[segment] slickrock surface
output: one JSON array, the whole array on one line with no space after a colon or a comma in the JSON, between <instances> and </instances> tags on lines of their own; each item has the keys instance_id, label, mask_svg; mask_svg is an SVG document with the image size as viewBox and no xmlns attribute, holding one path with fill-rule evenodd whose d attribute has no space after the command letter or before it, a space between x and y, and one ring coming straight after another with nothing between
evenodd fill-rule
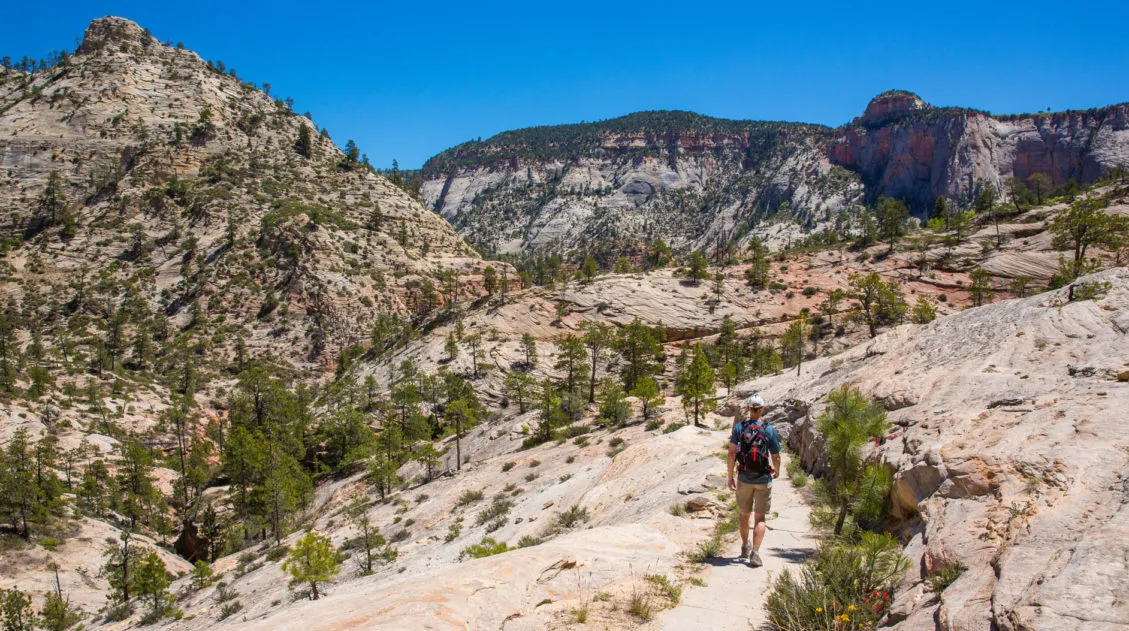
<instances>
[{"instance_id":1,"label":"slickrock surface","mask_svg":"<svg viewBox=\"0 0 1129 631\"><path fill-rule=\"evenodd\" d=\"M812 428L828 391L847 382L885 403L895 428L875 453L896 472L892 503L908 539L912 568L890 616L897 629L1003 630L1122 629L1129 625L1129 415L1129 271L1122 267L1082 279L1099 289L1096 299L1067 302L1067 289L1006 301L919 326L903 326L839 355L810 362L800 377L784 375L745 384L737 392L758 391L777 405L793 399L812 404L811 413L797 422L789 439L811 469L820 470L820 440ZM928 571L943 561L960 561L968 570L935 600L918 583Z\"/></svg>"}]
</instances>

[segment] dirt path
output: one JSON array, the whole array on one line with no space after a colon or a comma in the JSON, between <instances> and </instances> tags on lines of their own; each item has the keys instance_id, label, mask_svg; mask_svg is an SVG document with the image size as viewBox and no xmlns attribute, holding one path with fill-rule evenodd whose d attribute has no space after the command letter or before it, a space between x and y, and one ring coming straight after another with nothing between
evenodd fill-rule
<instances>
[{"instance_id":1,"label":"dirt path","mask_svg":"<svg viewBox=\"0 0 1129 631\"><path fill-rule=\"evenodd\" d=\"M740 538L734 534L735 540L726 542L722 558L715 559L703 575L706 585L702 587L687 586L678 607L662 612L650 628L663 631L703 631L759 628L766 620L762 605L773 577L785 568L795 569L817 549L817 543L808 518L810 507L802 500L799 491L782 475L773 484L772 511L767 518L768 530L760 551L764 567L753 568L740 558ZM789 455L784 453L782 467L786 467Z\"/></svg>"}]
</instances>

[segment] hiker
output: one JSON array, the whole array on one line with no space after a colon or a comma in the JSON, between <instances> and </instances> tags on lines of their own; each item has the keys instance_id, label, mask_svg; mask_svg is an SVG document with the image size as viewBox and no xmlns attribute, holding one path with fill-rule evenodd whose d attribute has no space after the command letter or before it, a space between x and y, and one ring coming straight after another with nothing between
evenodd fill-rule
<instances>
[{"instance_id":1,"label":"hiker","mask_svg":"<svg viewBox=\"0 0 1129 631\"><path fill-rule=\"evenodd\" d=\"M731 434L727 460L728 488L735 491L739 512L739 529L742 540L741 558L747 558L752 567L761 567L763 563L758 552L766 531L765 517L770 509L772 480L778 477L780 468L780 443L775 429L761 420L765 410L765 403L759 395L753 394L744 401L748 416L747 420L735 422ZM750 512L755 516L753 540L749 542L749 522ZM739 464L737 478L733 477L735 464Z\"/></svg>"}]
</instances>

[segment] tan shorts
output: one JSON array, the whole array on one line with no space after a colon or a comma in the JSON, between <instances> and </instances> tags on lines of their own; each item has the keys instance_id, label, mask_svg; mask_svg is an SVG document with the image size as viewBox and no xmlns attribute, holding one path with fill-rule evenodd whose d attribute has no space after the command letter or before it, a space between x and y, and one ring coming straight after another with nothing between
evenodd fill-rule
<instances>
[{"instance_id":1,"label":"tan shorts","mask_svg":"<svg viewBox=\"0 0 1129 631\"><path fill-rule=\"evenodd\" d=\"M739 511L744 514L750 513L767 514L771 507L771 483L761 484L747 484L738 480L736 492L736 498Z\"/></svg>"}]
</instances>

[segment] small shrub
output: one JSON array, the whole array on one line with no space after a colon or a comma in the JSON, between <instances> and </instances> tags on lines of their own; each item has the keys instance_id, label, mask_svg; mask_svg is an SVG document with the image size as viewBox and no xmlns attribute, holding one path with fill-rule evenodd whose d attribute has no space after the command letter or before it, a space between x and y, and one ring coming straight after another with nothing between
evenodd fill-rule
<instances>
[{"instance_id":1,"label":"small shrub","mask_svg":"<svg viewBox=\"0 0 1129 631\"><path fill-rule=\"evenodd\" d=\"M586 447L589 443L589 436L579 436L573 440L573 444L581 448Z\"/></svg>"},{"instance_id":2,"label":"small shrub","mask_svg":"<svg viewBox=\"0 0 1129 631\"><path fill-rule=\"evenodd\" d=\"M633 588L627 604L627 612L645 622L653 619L655 614L655 610L648 593Z\"/></svg>"},{"instance_id":3,"label":"small shrub","mask_svg":"<svg viewBox=\"0 0 1129 631\"><path fill-rule=\"evenodd\" d=\"M807 562L799 572L783 572L775 579L765 602L769 622L779 628L830 631L841 628L841 616L848 616L852 628L874 628L889 608L891 587L909 565L893 536L863 531L857 540L829 539L822 544L815 558Z\"/></svg>"},{"instance_id":4,"label":"small shrub","mask_svg":"<svg viewBox=\"0 0 1129 631\"><path fill-rule=\"evenodd\" d=\"M673 584L667 576L659 574L649 574L644 576L644 579L650 583L664 596L670 601L671 605L677 605L680 601L682 591L681 587Z\"/></svg>"},{"instance_id":5,"label":"small shrub","mask_svg":"<svg viewBox=\"0 0 1129 631\"><path fill-rule=\"evenodd\" d=\"M484 537L478 544L474 544L463 549L460 555L460 559L469 557L475 559L486 557L507 552L509 549L505 542L498 542L490 537Z\"/></svg>"},{"instance_id":6,"label":"small shrub","mask_svg":"<svg viewBox=\"0 0 1129 631\"><path fill-rule=\"evenodd\" d=\"M213 571L209 565L203 560L199 560L194 564L191 576L191 585L194 590L201 590L211 585L214 581L214 576Z\"/></svg>"},{"instance_id":7,"label":"small shrub","mask_svg":"<svg viewBox=\"0 0 1129 631\"><path fill-rule=\"evenodd\" d=\"M512 461L508 461L502 465L502 472L507 472L511 470L516 464L516 463Z\"/></svg>"},{"instance_id":8,"label":"small shrub","mask_svg":"<svg viewBox=\"0 0 1129 631\"><path fill-rule=\"evenodd\" d=\"M486 524L499 518L505 518L512 507L514 503L501 496L496 496L488 507L479 512L476 518L476 525L479 526Z\"/></svg>"},{"instance_id":9,"label":"small shrub","mask_svg":"<svg viewBox=\"0 0 1129 631\"><path fill-rule=\"evenodd\" d=\"M539 477L538 474L534 473L529 473L523 478L527 482L531 482Z\"/></svg>"},{"instance_id":10,"label":"small shrub","mask_svg":"<svg viewBox=\"0 0 1129 631\"><path fill-rule=\"evenodd\" d=\"M684 516L686 511L685 507L685 503L681 502L676 502L670 506L669 511L671 515L678 517Z\"/></svg>"},{"instance_id":11,"label":"small shrub","mask_svg":"<svg viewBox=\"0 0 1129 631\"><path fill-rule=\"evenodd\" d=\"M276 562L284 558L287 554L289 550L289 547L284 545L279 545L269 550L265 556L266 560L272 562Z\"/></svg>"},{"instance_id":12,"label":"small shrub","mask_svg":"<svg viewBox=\"0 0 1129 631\"><path fill-rule=\"evenodd\" d=\"M564 528L572 528L588 520L589 516L586 508L583 508L574 503L569 509L558 515L556 522L559 527Z\"/></svg>"},{"instance_id":13,"label":"small shrub","mask_svg":"<svg viewBox=\"0 0 1129 631\"><path fill-rule=\"evenodd\" d=\"M662 427L663 423L661 419L656 418L648 421L645 426L645 431L653 431L657 430Z\"/></svg>"},{"instance_id":14,"label":"small shrub","mask_svg":"<svg viewBox=\"0 0 1129 631\"><path fill-rule=\"evenodd\" d=\"M680 422L672 422L666 426L663 430L663 434L668 434L678 430L685 426L685 424Z\"/></svg>"},{"instance_id":15,"label":"small shrub","mask_svg":"<svg viewBox=\"0 0 1129 631\"><path fill-rule=\"evenodd\" d=\"M445 537L445 542L452 542L460 536L462 527L460 522L456 521L449 524L448 531Z\"/></svg>"},{"instance_id":16,"label":"small shrub","mask_svg":"<svg viewBox=\"0 0 1129 631\"><path fill-rule=\"evenodd\" d=\"M221 582L217 585L217 589L215 593L216 602L221 604L233 600L239 596L239 592L230 588L225 582Z\"/></svg>"},{"instance_id":17,"label":"small shrub","mask_svg":"<svg viewBox=\"0 0 1129 631\"><path fill-rule=\"evenodd\" d=\"M571 455L566 458L565 462L568 464L572 464L575 460L575 455Z\"/></svg>"},{"instance_id":18,"label":"small shrub","mask_svg":"<svg viewBox=\"0 0 1129 631\"><path fill-rule=\"evenodd\" d=\"M951 561L938 564L927 576L925 581L927 590L932 593L939 594L959 578L967 569L964 565L956 561Z\"/></svg>"},{"instance_id":19,"label":"small shrub","mask_svg":"<svg viewBox=\"0 0 1129 631\"><path fill-rule=\"evenodd\" d=\"M539 460L535 459L528 464L532 468L538 467L541 463Z\"/></svg>"},{"instance_id":20,"label":"small shrub","mask_svg":"<svg viewBox=\"0 0 1129 631\"><path fill-rule=\"evenodd\" d=\"M103 622L111 623L125 620L133 614L134 610L131 602L121 602L113 605L107 608L103 618Z\"/></svg>"},{"instance_id":21,"label":"small shrub","mask_svg":"<svg viewBox=\"0 0 1129 631\"><path fill-rule=\"evenodd\" d=\"M689 554L689 558L692 562L699 563L706 563L720 554L722 550L722 543L721 538L716 535L705 541L701 542L695 550Z\"/></svg>"},{"instance_id":22,"label":"small shrub","mask_svg":"<svg viewBox=\"0 0 1129 631\"><path fill-rule=\"evenodd\" d=\"M576 623L581 624L587 623L589 606L585 604L583 606L572 609L571 612Z\"/></svg>"},{"instance_id":23,"label":"small shrub","mask_svg":"<svg viewBox=\"0 0 1129 631\"><path fill-rule=\"evenodd\" d=\"M235 601L227 604L222 607L217 620L224 620L243 609L240 601Z\"/></svg>"},{"instance_id":24,"label":"small shrub","mask_svg":"<svg viewBox=\"0 0 1129 631\"><path fill-rule=\"evenodd\" d=\"M517 544L519 548L523 548L535 546L543 543L543 540L539 537L531 535L524 535L519 539Z\"/></svg>"},{"instance_id":25,"label":"small shrub","mask_svg":"<svg viewBox=\"0 0 1129 631\"><path fill-rule=\"evenodd\" d=\"M467 490L458 499L455 506L461 508L478 501L482 500L484 496L483 490Z\"/></svg>"}]
</instances>

